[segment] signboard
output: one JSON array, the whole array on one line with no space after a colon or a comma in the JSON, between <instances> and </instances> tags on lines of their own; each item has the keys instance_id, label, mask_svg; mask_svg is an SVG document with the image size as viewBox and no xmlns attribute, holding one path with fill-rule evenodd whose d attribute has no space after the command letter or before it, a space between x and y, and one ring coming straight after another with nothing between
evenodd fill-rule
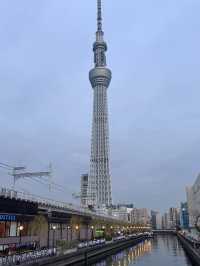
<instances>
[{"instance_id":1,"label":"signboard","mask_svg":"<svg viewBox=\"0 0 200 266\"><path fill-rule=\"evenodd\" d=\"M13 221L16 221L16 215L2 214L0 214L0 221L11 221L9 222Z\"/></svg>"},{"instance_id":2,"label":"signboard","mask_svg":"<svg viewBox=\"0 0 200 266\"><path fill-rule=\"evenodd\" d=\"M102 230L96 230L95 233L95 237L103 237L104 235L104 231Z\"/></svg>"}]
</instances>

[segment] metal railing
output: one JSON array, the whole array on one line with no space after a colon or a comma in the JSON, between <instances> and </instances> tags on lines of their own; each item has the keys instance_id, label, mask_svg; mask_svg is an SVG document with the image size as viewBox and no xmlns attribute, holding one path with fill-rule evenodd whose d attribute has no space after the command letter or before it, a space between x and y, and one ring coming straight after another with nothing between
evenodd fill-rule
<instances>
[{"instance_id":1,"label":"metal railing","mask_svg":"<svg viewBox=\"0 0 200 266\"><path fill-rule=\"evenodd\" d=\"M0 237L0 245L4 245L15 244L22 243L20 244L35 242L39 242L39 237L37 236L20 236L22 237L18 236L11 236L7 237Z\"/></svg>"},{"instance_id":2,"label":"metal railing","mask_svg":"<svg viewBox=\"0 0 200 266\"><path fill-rule=\"evenodd\" d=\"M78 214L82 214L86 216L91 216L103 218L107 219L111 219L117 222L122 222L123 220L116 217L116 216L105 214L100 214L93 212L86 208L69 203L58 201L43 197L34 195L26 192L22 192L6 188L0 188L0 196L7 198L19 200L23 200L33 202L38 204L41 206L49 206L55 208L62 209L68 211L77 212Z\"/></svg>"},{"instance_id":3,"label":"metal railing","mask_svg":"<svg viewBox=\"0 0 200 266\"><path fill-rule=\"evenodd\" d=\"M44 249L46 250L41 250L25 252L24 253L11 255L5 256L0 256L0 265L4 266L8 266L24 264L26 265L33 262L43 258L56 255L56 253L55 249Z\"/></svg>"}]
</instances>

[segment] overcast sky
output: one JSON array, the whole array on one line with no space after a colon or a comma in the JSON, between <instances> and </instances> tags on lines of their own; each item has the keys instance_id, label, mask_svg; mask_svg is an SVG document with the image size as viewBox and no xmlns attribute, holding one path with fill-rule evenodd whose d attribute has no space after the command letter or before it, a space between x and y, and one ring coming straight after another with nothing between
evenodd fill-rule
<instances>
[{"instance_id":1,"label":"overcast sky","mask_svg":"<svg viewBox=\"0 0 200 266\"><path fill-rule=\"evenodd\" d=\"M105 38L108 44L107 62L113 73L113 78L108 92L109 102L109 110L112 182L114 202L132 202L137 206L163 210L169 207L178 205L180 201L185 199L185 186L193 183L200 169L200 55L199 51L200 43L200 14L200 0L128 0L124 1L114 0L104 0L104 24ZM0 2L0 87L1 91L0 104L0 147L1 152L0 161L14 165L24 165L34 171L45 170L51 161L54 169L53 180L65 188L66 194L58 191L49 193L46 187L29 180L20 181L17 185L18 190L25 189L35 194L56 198L60 200L72 201L71 193L80 191L80 174L88 172L89 164L92 110L92 91L88 78L88 72L93 66L92 44L94 40L96 28L96 0L8 0ZM12 178L7 175L7 171L0 169L0 179L2 186L11 186Z\"/></svg>"}]
</instances>

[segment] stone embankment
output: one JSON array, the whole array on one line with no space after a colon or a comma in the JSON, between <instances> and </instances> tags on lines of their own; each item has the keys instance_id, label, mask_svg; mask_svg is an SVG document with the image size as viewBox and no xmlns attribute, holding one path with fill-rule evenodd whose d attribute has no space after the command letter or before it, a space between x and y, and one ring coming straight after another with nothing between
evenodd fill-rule
<instances>
[{"instance_id":1,"label":"stone embankment","mask_svg":"<svg viewBox=\"0 0 200 266\"><path fill-rule=\"evenodd\" d=\"M143 241L148 238L148 235L140 235L142 236L137 236L126 239L121 240L112 242L113 243L108 243L97 247L89 248L82 249L72 253L65 255L43 259L33 263L29 264L29 266L57 266L78 265L87 265L87 263L94 263L97 261L115 253L118 251L137 244ZM23 264L26 265L28 264Z\"/></svg>"},{"instance_id":2,"label":"stone embankment","mask_svg":"<svg viewBox=\"0 0 200 266\"><path fill-rule=\"evenodd\" d=\"M185 251L193 262L194 262L196 266L200 266L200 250L199 243L197 242L191 241L191 240L186 238L184 235L177 233L177 236L183 247Z\"/></svg>"}]
</instances>

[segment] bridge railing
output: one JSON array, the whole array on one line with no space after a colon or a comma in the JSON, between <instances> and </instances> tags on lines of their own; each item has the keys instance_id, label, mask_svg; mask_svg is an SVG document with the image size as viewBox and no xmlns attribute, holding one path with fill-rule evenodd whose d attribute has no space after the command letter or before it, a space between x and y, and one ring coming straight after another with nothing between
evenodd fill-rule
<instances>
[{"instance_id":1,"label":"bridge railing","mask_svg":"<svg viewBox=\"0 0 200 266\"><path fill-rule=\"evenodd\" d=\"M56 208L62 209L64 210L68 210L73 212L77 212L84 215L91 216L95 216L110 219L112 219L116 221L121 221L123 220L119 219L112 215L100 214L93 212L86 208L69 203L59 201L43 197L34 195L29 193L25 192L18 191L6 188L0 188L0 196L7 198L19 200L23 200L27 201L34 202L40 205L49 206Z\"/></svg>"}]
</instances>

